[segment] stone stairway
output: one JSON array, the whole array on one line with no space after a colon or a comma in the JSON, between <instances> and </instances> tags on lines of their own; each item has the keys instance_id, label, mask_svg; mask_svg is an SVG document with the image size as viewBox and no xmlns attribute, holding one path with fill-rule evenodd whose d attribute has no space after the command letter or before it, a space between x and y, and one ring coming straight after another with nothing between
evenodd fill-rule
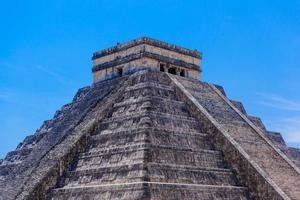
<instances>
[{"instance_id":1,"label":"stone stairway","mask_svg":"<svg viewBox=\"0 0 300 200\"><path fill-rule=\"evenodd\" d=\"M49 189L46 187L53 187L53 181L55 185L56 172L59 171L58 166L63 159L68 164L68 154L78 147L77 142L80 141L80 134L84 132L89 126L90 119L83 120L94 115L94 107L104 108L106 103L112 98L111 92L119 89L125 79L122 77L80 89L75 96L72 102L63 106L60 110L56 112L53 119L45 121L41 127L37 130L35 134L27 137L18 145L17 149L7 154L4 160L0 161L0 200L21 199L40 199L44 198L44 189ZM81 133L79 134L76 133L77 128ZM36 189L38 186L45 187ZM100 101L102 104L97 106ZM73 138L70 140L65 138Z\"/></svg>"},{"instance_id":2,"label":"stone stairway","mask_svg":"<svg viewBox=\"0 0 300 200\"><path fill-rule=\"evenodd\" d=\"M79 200L83 199L124 200L142 199L161 200L249 200L248 189L241 184L236 174L229 165L225 162L223 153L215 147L210 138L195 118L191 116L185 103L179 100L169 78L161 73L146 72L133 75L130 83L119 102L115 102L113 108L88 137L85 149L77 155L69 169L61 176L56 188L51 191L48 196L50 200Z\"/></svg>"},{"instance_id":3,"label":"stone stairway","mask_svg":"<svg viewBox=\"0 0 300 200\"><path fill-rule=\"evenodd\" d=\"M223 131L226 132L243 151L248 155L247 159L256 164L266 180L276 189L278 193L281 193L283 199L300 199L300 178L299 169L274 145L249 119L245 114L237 109L217 87L206 83L173 76L175 77L170 76L174 82L179 81L178 87L183 86L182 91L187 90L186 94L191 94L194 99L204 108L204 112L207 112Z\"/></svg>"}]
</instances>

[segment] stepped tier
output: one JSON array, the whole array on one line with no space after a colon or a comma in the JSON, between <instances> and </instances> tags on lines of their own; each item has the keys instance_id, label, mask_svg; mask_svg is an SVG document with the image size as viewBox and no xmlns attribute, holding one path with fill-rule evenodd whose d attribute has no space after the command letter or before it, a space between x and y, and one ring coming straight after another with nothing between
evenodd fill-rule
<instances>
[{"instance_id":1,"label":"stepped tier","mask_svg":"<svg viewBox=\"0 0 300 200\"><path fill-rule=\"evenodd\" d=\"M39 200L43 199L54 200L81 200L85 199L124 200L238 200L266 199L283 200L299 200L299 174L296 168L265 135L267 131L258 118L248 116L241 103L228 100L223 89L209 84L166 74L161 72L142 71L131 75L98 83L79 92L74 99L73 103L66 106L51 120L45 123L35 135L24 140L17 150L9 154L0 164L0 200L22 199Z\"/></svg>"},{"instance_id":2,"label":"stepped tier","mask_svg":"<svg viewBox=\"0 0 300 200\"><path fill-rule=\"evenodd\" d=\"M173 77L173 79L179 88L193 101L195 101L199 108L207 117L212 119L213 123L218 126L222 133L227 135L237 143L236 147L240 147L245 154L245 155L249 156L248 162L254 162L258 165L256 170L261 170L261 175L265 178L270 178L269 184L280 194L281 198L299 199L300 195L300 170L269 140L261 130L257 127L241 112L223 95L221 91L214 86L206 83L185 79L186 78ZM238 158L230 158L236 162Z\"/></svg>"},{"instance_id":3,"label":"stepped tier","mask_svg":"<svg viewBox=\"0 0 300 200\"><path fill-rule=\"evenodd\" d=\"M33 197L41 199L41 196L45 196L44 191L52 187L56 184L56 178L59 174L63 166L67 167L73 158L74 154L81 148L84 143L82 139L86 133L92 126L95 116L101 116L106 107L110 107L110 102L115 100L118 96L116 92L122 90L122 84L126 79L123 77L96 84L91 87L84 88L78 91L72 103L63 106L61 110L57 111L53 119L45 122L39 130L32 136L27 137L23 142L18 145L17 152L21 152L27 148L31 148L30 153L17 159L13 159L15 164L11 165L8 161L4 159L0 166L0 200L21 199L32 199ZM36 189L38 187L42 188Z\"/></svg>"},{"instance_id":4,"label":"stepped tier","mask_svg":"<svg viewBox=\"0 0 300 200\"><path fill-rule=\"evenodd\" d=\"M76 200L90 199L129 200L175 200L173 199L187 200L248 200L247 193L247 188L242 187L230 186L214 186L208 185L186 184L165 183L147 182L142 182L138 183L117 184L107 185L98 185L82 187L74 187L59 189L54 190L53 195L56 197L51 200L63 200L67 199Z\"/></svg>"},{"instance_id":5,"label":"stepped tier","mask_svg":"<svg viewBox=\"0 0 300 200\"><path fill-rule=\"evenodd\" d=\"M77 170L68 172L64 180L65 187L71 187L83 185L94 185L108 183L115 183L134 182L141 181L162 182L181 183L198 184L221 185L237 185L238 181L236 180L235 176L230 169L218 168L199 167L188 165L169 164L155 163L150 162L146 163L133 163L123 165L120 163L106 167L92 168L81 170L77 168Z\"/></svg>"},{"instance_id":6,"label":"stepped tier","mask_svg":"<svg viewBox=\"0 0 300 200\"><path fill-rule=\"evenodd\" d=\"M154 128L143 128L131 129L123 131L114 131L108 133L102 130L101 134L93 135L90 137L90 141L88 147L92 152L100 150L104 148L110 147L111 148L126 145L132 145L138 143L145 142L145 143L161 145L166 146L174 145L175 146L179 146L187 148L200 149L212 149L212 145L209 140L206 139L207 135L203 133L191 132L178 132L171 129L161 128L156 127Z\"/></svg>"},{"instance_id":7,"label":"stepped tier","mask_svg":"<svg viewBox=\"0 0 300 200\"><path fill-rule=\"evenodd\" d=\"M224 160L222 152L216 149L209 138L195 118L191 116L185 103L178 99L169 78L162 75L160 81L155 81L154 75L159 74L147 72L133 77L130 86L126 88L119 102L115 102L113 107L107 116L98 124L93 133L89 136L85 150L79 154L71 168L61 178L58 189L55 189L51 195L52 199L76 199L89 198L95 195L101 199L167 199L166 191L173 195L178 195L185 199L227 199L231 197L238 199L249 199L246 188L242 187L236 175ZM144 187L137 189L137 184Z\"/></svg>"},{"instance_id":8,"label":"stepped tier","mask_svg":"<svg viewBox=\"0 0 300 200\"><path fill-rule=\"evenodd\" d=\"M179 164L187 164L192 166L209 167L217 167L224 166L222 160L222 156L221 152L217 151L207 150L193 150L189 148L183 148L171 146L164 146L148 144L143 144L137 144L137 145L114 148L115 149L108 149L96 152L86 152L79 155L78 166L80 168L88 167L109 166L115 163L130 164L130 162L136 162L138 161L143 162L145 159L150 162L166 163Z\"/></svg>"},{"instance_id":9,"label":"stepped tier","mask_svg":"<svg viewBox=\"0 0 300 200\"><path fill-rule=\"evenodd\" d=\"M248 115L242 103L228 98L223 87L200 81L202 69L200 63L203 55L196 50L192 50L145 37L93 53L93 84L78 91L72 102L64 106L56 112L53 119L45 121L41 127L34 134L27 137L17 146L16 150L8 153L5 159L0 159L0 200L156 200L300 200L300 170L295 164L300 165L300 150L287 147L280 133L268 131L260 118Z\"/></svg>"}]
</instances>

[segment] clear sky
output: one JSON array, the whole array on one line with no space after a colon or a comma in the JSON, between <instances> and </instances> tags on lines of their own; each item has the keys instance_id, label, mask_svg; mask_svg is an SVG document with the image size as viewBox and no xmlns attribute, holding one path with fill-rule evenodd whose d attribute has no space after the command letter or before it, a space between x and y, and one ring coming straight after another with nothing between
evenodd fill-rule
<instances>
[{"instance_id":1,"label":"clear sky","mask_svg":"<svg viewBox=\"0 0 300 200\"><path fill-rule=\"evenodd\" d=\"M148 36L203 52L203 80L222 85L231 99L239 100L243 102L249 114L261 117L269 130L280 131L290 146L300 147L300 4L300 0L253 0L249 1L233 0L154 0L150 1L140 0L88 0L84 1L74 0L28 1L16 0L14 1L1 1L0 12L0 130L0 158L4 157L7 152L14 149L27 135L34 133L44 120L52 118L55 111L70 101L78 88L91 84L91 56L94 51L142 36Z\"/></svg>"}]
</instances>

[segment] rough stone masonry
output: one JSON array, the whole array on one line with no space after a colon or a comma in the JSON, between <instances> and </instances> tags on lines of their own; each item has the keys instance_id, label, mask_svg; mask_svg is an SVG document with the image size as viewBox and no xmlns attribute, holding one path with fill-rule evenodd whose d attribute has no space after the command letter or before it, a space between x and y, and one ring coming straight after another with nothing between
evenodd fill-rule
<instances>
[{"instance_id":1,"label":"rough stone masonry","mask_svg":"<svg viewBox=\"0 0 300 200\"><path fill-rule=\"evenodd\" d=\"M146 37L142 37L98 52L93 54L93 84L78 91L71 103L62 107L51 120L45 121L35 134L25 138L14 151L8 153L4 160L0 160L0 200L90 200L244 200L300 200L300 150L287 147L280 133L268 131L259 118L248 115L241 102L229 100L222 87L201 81L201 53L195 50L191 50Z\"/></svg>"}]
</instances>

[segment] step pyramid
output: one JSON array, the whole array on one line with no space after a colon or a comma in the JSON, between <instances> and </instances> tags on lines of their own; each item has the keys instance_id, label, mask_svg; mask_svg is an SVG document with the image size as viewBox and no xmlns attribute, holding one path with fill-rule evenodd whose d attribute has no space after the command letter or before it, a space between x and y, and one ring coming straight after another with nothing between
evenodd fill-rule
<instances>
[{"instance_id":1,"label":"step pyramid","mask_svg":"<svg viewBox=\"0 0 300 200\"><path fill-rule=\"evenodd\" d=\"M61 178L59 187L53 190L50 199L94 199L175 199L249 199L247 188L241 185L234 172L225 161L221 152L213 146L208 136L200 126L195 118L191 116L185 103L177 98L174 89L170 85L170 80L151 73L137 75L131 80L131 84L126 88L119 102L115 102L106 118L101 121L89 137L85 149L79 153L73 166Z\"/></svg>"},{"instance_id":2,"label":"step pyramid","mask_svg":"<svg viewBox=\"0 0 300 200\"><path fill-rule=\"evenodd\" d=\"M96 74L95 81L92 86L80 89L72 101L57 112L52 120L46 121L34 135L26 137L16 150L9 153L0 163L0 200L20 199L41 200L87 200L91 199L112 200L250 200L254 199L273 200L300 200L300 171L297 165L297 151L293 151L293 157L279 134L267 131L259 118L248 116L241 103L228 99L222 87L206 83L192 78L196 72L188 70L182 73L175 75L150 68L142 67L138 70L135 69L128 74L117 74L121 77L113 77L106 71L110 78L102 81L103 73ZM189 54L184 50L148 38L117 46L107 52L119 51L128 46L140 45L146 43L166 49L176 49L185 55ZM102 65L111 66L111 62L97 65L97 69L103 70ZM150 56L144 52L139 52L145 56ZM128 62L128 53L124 58ZM115 72L123 73L123 69Z\"/></svg>"}]
</instances>

